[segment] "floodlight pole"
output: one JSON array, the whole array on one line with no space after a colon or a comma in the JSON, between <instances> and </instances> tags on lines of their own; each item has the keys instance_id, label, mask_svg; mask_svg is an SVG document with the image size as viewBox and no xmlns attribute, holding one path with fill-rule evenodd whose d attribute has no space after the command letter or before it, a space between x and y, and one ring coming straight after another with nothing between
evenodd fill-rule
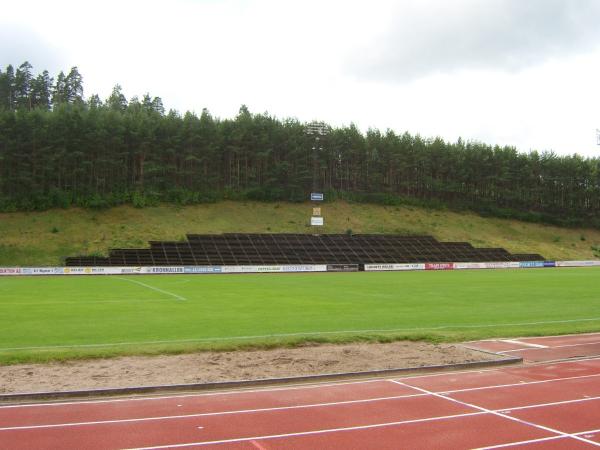
<instances>
[{"instance_id":1,"label":"floodlight pole","mask_svg":"<svg viewBox=\"0 0 600 450\"><path fill-rule=\"evenodd\" d=\"M321 136L325 136L327 133L327 127L325 123L314 121L306 125L305 129L306 135L314 136L314 140L312 148L313 152L313 179L312 188L315 193L318 188L318 151L323 149L320 145Z\"/></svg>"},{"instance_id":2,"label":"floodlight pole","mask_svg":"<svg viewBox=\"0 0 600 450\"><path fill-rule=\"evenodd\" d=\"M314 141L312 144L313 172L313 176L311 197L311 201L319 202L323 200L323 193L318 193L319 167L319 157L318 152L323 149L321 142L321 137L326 135L328 131L326 123L314 121L305 125L305 133L310 136L314 136ZM316 207L315 203L313 203L313 212L311 218L311 225L322 226L323 224L323 220L320 207Z\"/></svg>"}]
</instances>

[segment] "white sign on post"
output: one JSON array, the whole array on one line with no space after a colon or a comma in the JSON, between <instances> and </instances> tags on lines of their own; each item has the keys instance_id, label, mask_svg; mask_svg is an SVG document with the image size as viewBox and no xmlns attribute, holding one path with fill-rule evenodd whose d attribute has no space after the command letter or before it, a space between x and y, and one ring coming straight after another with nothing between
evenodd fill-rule
<instances>
[{"instance_id":1,"label":"white sign on post","mask_svg":"<svg viewBox=\"0 0 600 450\"><path fill-rule=\"evenodd\" d=\"M314 226L322 226L324 225L324 221L323 217L317 217L313 216L312 218L311 216L311 225Z\"/></svg>"}]
</instances>

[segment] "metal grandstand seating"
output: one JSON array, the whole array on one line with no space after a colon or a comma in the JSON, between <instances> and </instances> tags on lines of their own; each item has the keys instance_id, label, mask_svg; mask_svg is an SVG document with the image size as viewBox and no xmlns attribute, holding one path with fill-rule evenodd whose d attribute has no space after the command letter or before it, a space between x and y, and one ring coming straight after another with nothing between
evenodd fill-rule
<instances>
[{"instance_id":1,"label":"metal grandstand seating","mask_svg":"<svg viewBox=\"0 0 600 450\"><path fill-rule=\"evenodd\" d=\"M165 241L151 241L148 249L112 249L108 257L79 256L66 258L66 266L154 266L205 265L209 266L236 265L305 264L345 264L451 262L473 262L544 261L540 254L511 254L503 248L476 248L466 242L439 242L431 236L360 234L355 235L337 234L314 235L308 234L249 234L228 233L217 235L189 234L186 241L177 242Z\"/></svg>"}]
</instances>

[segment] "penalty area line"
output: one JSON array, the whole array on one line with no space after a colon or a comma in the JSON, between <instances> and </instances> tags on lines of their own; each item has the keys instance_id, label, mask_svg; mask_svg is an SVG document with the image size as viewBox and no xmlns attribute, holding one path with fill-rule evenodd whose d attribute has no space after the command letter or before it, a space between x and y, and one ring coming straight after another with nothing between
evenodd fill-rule
<instances>
[{"instance_id":1,"label":"penalty area line","mask_svg":"<svg viewBox=\"0 0 600 450\"><path fill-rule=\"evenodd\" d=\"M0 348L0 352L7 351L32 350L45 350L75 348L89 348L140 345L173 344L184 343L218 342L244 340L295 337L309 337L327 335L333 335L359 333L393 333L410 332L431 331L449 329L466 329L489 328L515 326L527 326L538 325L600 321L600 317L594 318L573 319L546 321L511 323L487 324L457 325L444 325L433 327L399 328L397 329L375 329L324 331L312 331L292 333L279 333L260 335L196 338L176 340L162 340L131 342L102 343L94 344L50 345L52 346L32 346ZM146 287L166 293L168 292L146 285ZM122 278L124 280L141 283L136 281ZM169 293L171 295L177 295Z\"/></svg>"},{"instance_id":2,"label":"penalty area line","mask_svg":"<svg viewBox=\"0 0 600 450\"><path fill-rule=\"evenodd\" d=\"M166 294L175 298L182 301L186 301L188 299L186 298L181 296L170 292L165 290L163 290L139 281L121 277L114 277L117 279L137 284L147 288L161 293Z\"/></svg>"}]
</instances>

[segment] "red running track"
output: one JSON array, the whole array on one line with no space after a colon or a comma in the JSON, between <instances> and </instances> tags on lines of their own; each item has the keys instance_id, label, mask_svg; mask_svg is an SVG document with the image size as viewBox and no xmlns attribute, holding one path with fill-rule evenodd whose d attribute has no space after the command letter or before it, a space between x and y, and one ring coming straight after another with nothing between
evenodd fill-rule
<instances>
[{"instance_id":1,"label":"red running track","mask_svg":"<svg viewBox=\"0 0 600 450\"><path fill-rule=\"evenodd\" d=\"M109 449L126 448L263 449L456 449L473 448L580 449L600 446L600 358L574 361L387 379L218 393L28 405L0 406L0 449Z\"/></svg>"},{"instance_id":2,"label":"red running track","mask_svg":"<svg viewBox=\"0 0 600 450\"><path fill-rule=\"evenodd\" d=\"M495 339L480 341L476 341L468 343L468 347L500 353L506 355L522 357L527 362L540 362L562 360L569 358L578 358L585 357L600 356L600 333L591 333L587 334L509 339Z\"/></svg>"}]
</instances>

